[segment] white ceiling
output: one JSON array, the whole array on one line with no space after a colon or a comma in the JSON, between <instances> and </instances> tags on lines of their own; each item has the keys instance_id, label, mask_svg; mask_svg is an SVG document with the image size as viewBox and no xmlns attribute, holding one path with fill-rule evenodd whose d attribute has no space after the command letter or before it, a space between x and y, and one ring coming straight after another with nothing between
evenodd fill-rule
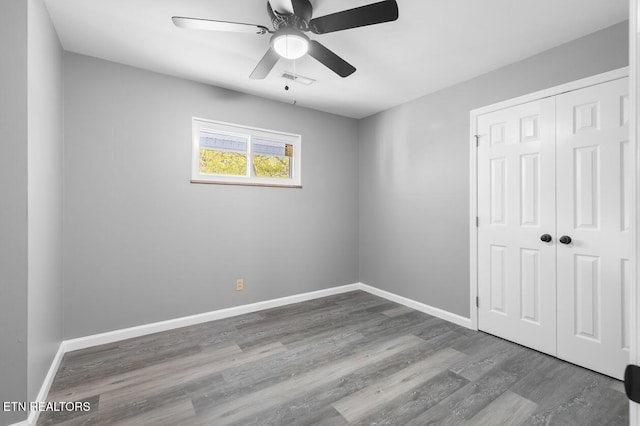
<instances>
[{"instance_id":1,"label":"white ceiling","mask_svg":"<svg viewBox=\"0 0 640 426\"><path fill-rule=\"evenodd\" d=\"M399 21L322 35L308 34L358 68L352 76L342 79L308 56L295 62L295 73L318 80L312 85L290 84L292 90L285 92L282 72L294 72L294 62L281 59L266 80L250 80L248 76L269 47L269 36L233 33L193 31L176 28L170 18L175 15L257 24L271 28L265 0L45 0L64 49L70 51L285 102L297 101L298 105L355 118L361 118L498 68L627 19L628 0L398 0L400 15ZM311 0L315 17L375 2L377 0Z\"/></svg>"}]
</instances>

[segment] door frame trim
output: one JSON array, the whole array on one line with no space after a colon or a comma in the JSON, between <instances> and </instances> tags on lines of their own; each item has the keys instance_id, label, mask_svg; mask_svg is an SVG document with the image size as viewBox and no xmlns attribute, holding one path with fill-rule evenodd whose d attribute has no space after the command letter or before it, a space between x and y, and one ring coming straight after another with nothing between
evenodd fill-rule
<instances>
[{"instance_id":1,"label":"door frame trim","mask_svg":"<svg viewBox=\"0 0 640 426\"><path fill-rule=\"evenodd\" d=\"M470 208L469 219L470 241L470 313L471 325L473 329L478 329L478 309L476 305L476 299L478 295L478 228L476 224L476 218L478 214L477 204L478 196L477 180L478 176L476 139L477 131L477 120L480 115L516 106L545 98L550 97L623 78L628 77L630 73L630 67L625 67L567 83L521 96L475 109L470 112L470 127L469 148L470 152L469 159L470 193L469 204ZM637 245L633 245L635 252L631 258L636 259L638 254ZM636 190L640 188L640 172L637 178ZM639 216L634 212L637 221ZM631 117L636 117L633 112ZM636 151L639 151L636 144ZM640 0L630 0L639 2ZM635 270L635 265L631 268ZM640 356L640 346L638 350ZM640 209L639 205L636 210Z\"/></svg>"},{"instance_id":2,"label":"door frame trim","mask_svg":"<svg viewBox=\"0 0 640 426\"><path fill-rule=\"evenodd\" d=\"M640 112L640 22L640 0L630 0L629 9L629 61L630 101L630 119L629 123L630 143L635 143L636 175L634 196L635 194L635 231L633 235L633 248L635 252L632 258L634 262L632 266L632 284L630 294L631 299L630 308L631 323L630 328L630 364L640 364L640 291L638 287L639 283L638 279L640 275L638 269L640 262L640 214L640 168L640 120L637 116ZM640 405L629 400L629 407L630 425L640 424Z\"/></svg>"}]
</instances>

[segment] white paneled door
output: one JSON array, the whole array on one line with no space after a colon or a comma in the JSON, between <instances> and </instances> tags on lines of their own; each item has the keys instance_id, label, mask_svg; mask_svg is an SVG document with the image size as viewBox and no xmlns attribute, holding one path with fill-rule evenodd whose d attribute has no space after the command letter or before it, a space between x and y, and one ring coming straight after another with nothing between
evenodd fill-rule
<instances>
[{"instance_id":1,"label":"white paneled door","mask_svg":"<svg viewBox=\"0 0 640 426\"><path fill-rule=\"evenodd\" d=\"M629 333L628 323L632 246L634 155L628 137L628 79L624 78L478 116L476 125L479 138L477 153L478 165L478 327L482 330L620 379L628 359Z\"/></svg>"},{"instance_id":2,"label":"white paneled door","mask_svg":"<svg viewBox=\"0 0 640 426\"><path fill-rule=\"evenodd\" d=\"M556 300L555 277L556 273L555 218L555 100L544 99L480 116L477 122L479 138L478 153L478 209L479 217L478 240L478 264L479 328L488 332L553 355L556 351ZM547 242L540 240L545 235L552 239Z\"/></svg>"},{"instance_id":3,"label":"white paneled door","mask_svg":"<svg viewBox=\"0 0 640 426\"><path fill-rule=\"evenodd\" d=\"M621 79L557 96L557 235L569 237L557 244L558 357L616 377L621 377L629 358L629 287L631 282L632 235L633 205L634 153L629 142L628 124L629 112L628 79Z\"/></svg>"}]
</instances>

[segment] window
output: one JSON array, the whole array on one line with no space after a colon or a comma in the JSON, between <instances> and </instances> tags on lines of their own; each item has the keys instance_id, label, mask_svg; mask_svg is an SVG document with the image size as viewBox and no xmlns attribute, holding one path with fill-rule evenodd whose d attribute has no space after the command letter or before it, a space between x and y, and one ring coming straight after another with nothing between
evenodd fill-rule
<instances>
[{"instance_id":1,"label":"window","mask_svg":"<svg viewBox=\"0 0 640 426\"><path fill-rule=\"evenodd\" d=\"M301 187L301 137L296 135L194 118L193 127L192 183L211 183L251 185Z\"/></svg>"}]
</instances>

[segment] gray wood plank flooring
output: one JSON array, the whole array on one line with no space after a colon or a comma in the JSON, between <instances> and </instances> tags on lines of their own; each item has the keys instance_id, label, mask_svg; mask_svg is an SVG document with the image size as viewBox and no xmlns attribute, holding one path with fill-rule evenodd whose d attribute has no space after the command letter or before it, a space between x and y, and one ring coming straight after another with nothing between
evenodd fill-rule
<instances>
[{"instance_id":1,"label":"gray wood plank flooring","mask_svg":"<svg viewBox=\"0 0 640 426\"><path fill-rule=\"evenodd\" d=\"M354 425L628 425L628 405L621 382L484 333L472 331L360 291L356 291L72 352L65 355L48 396L48 401L87 401L91 406L90 412L42 412L37 425L324 425L331 426Z\"/></svg>"}]
</instances>

